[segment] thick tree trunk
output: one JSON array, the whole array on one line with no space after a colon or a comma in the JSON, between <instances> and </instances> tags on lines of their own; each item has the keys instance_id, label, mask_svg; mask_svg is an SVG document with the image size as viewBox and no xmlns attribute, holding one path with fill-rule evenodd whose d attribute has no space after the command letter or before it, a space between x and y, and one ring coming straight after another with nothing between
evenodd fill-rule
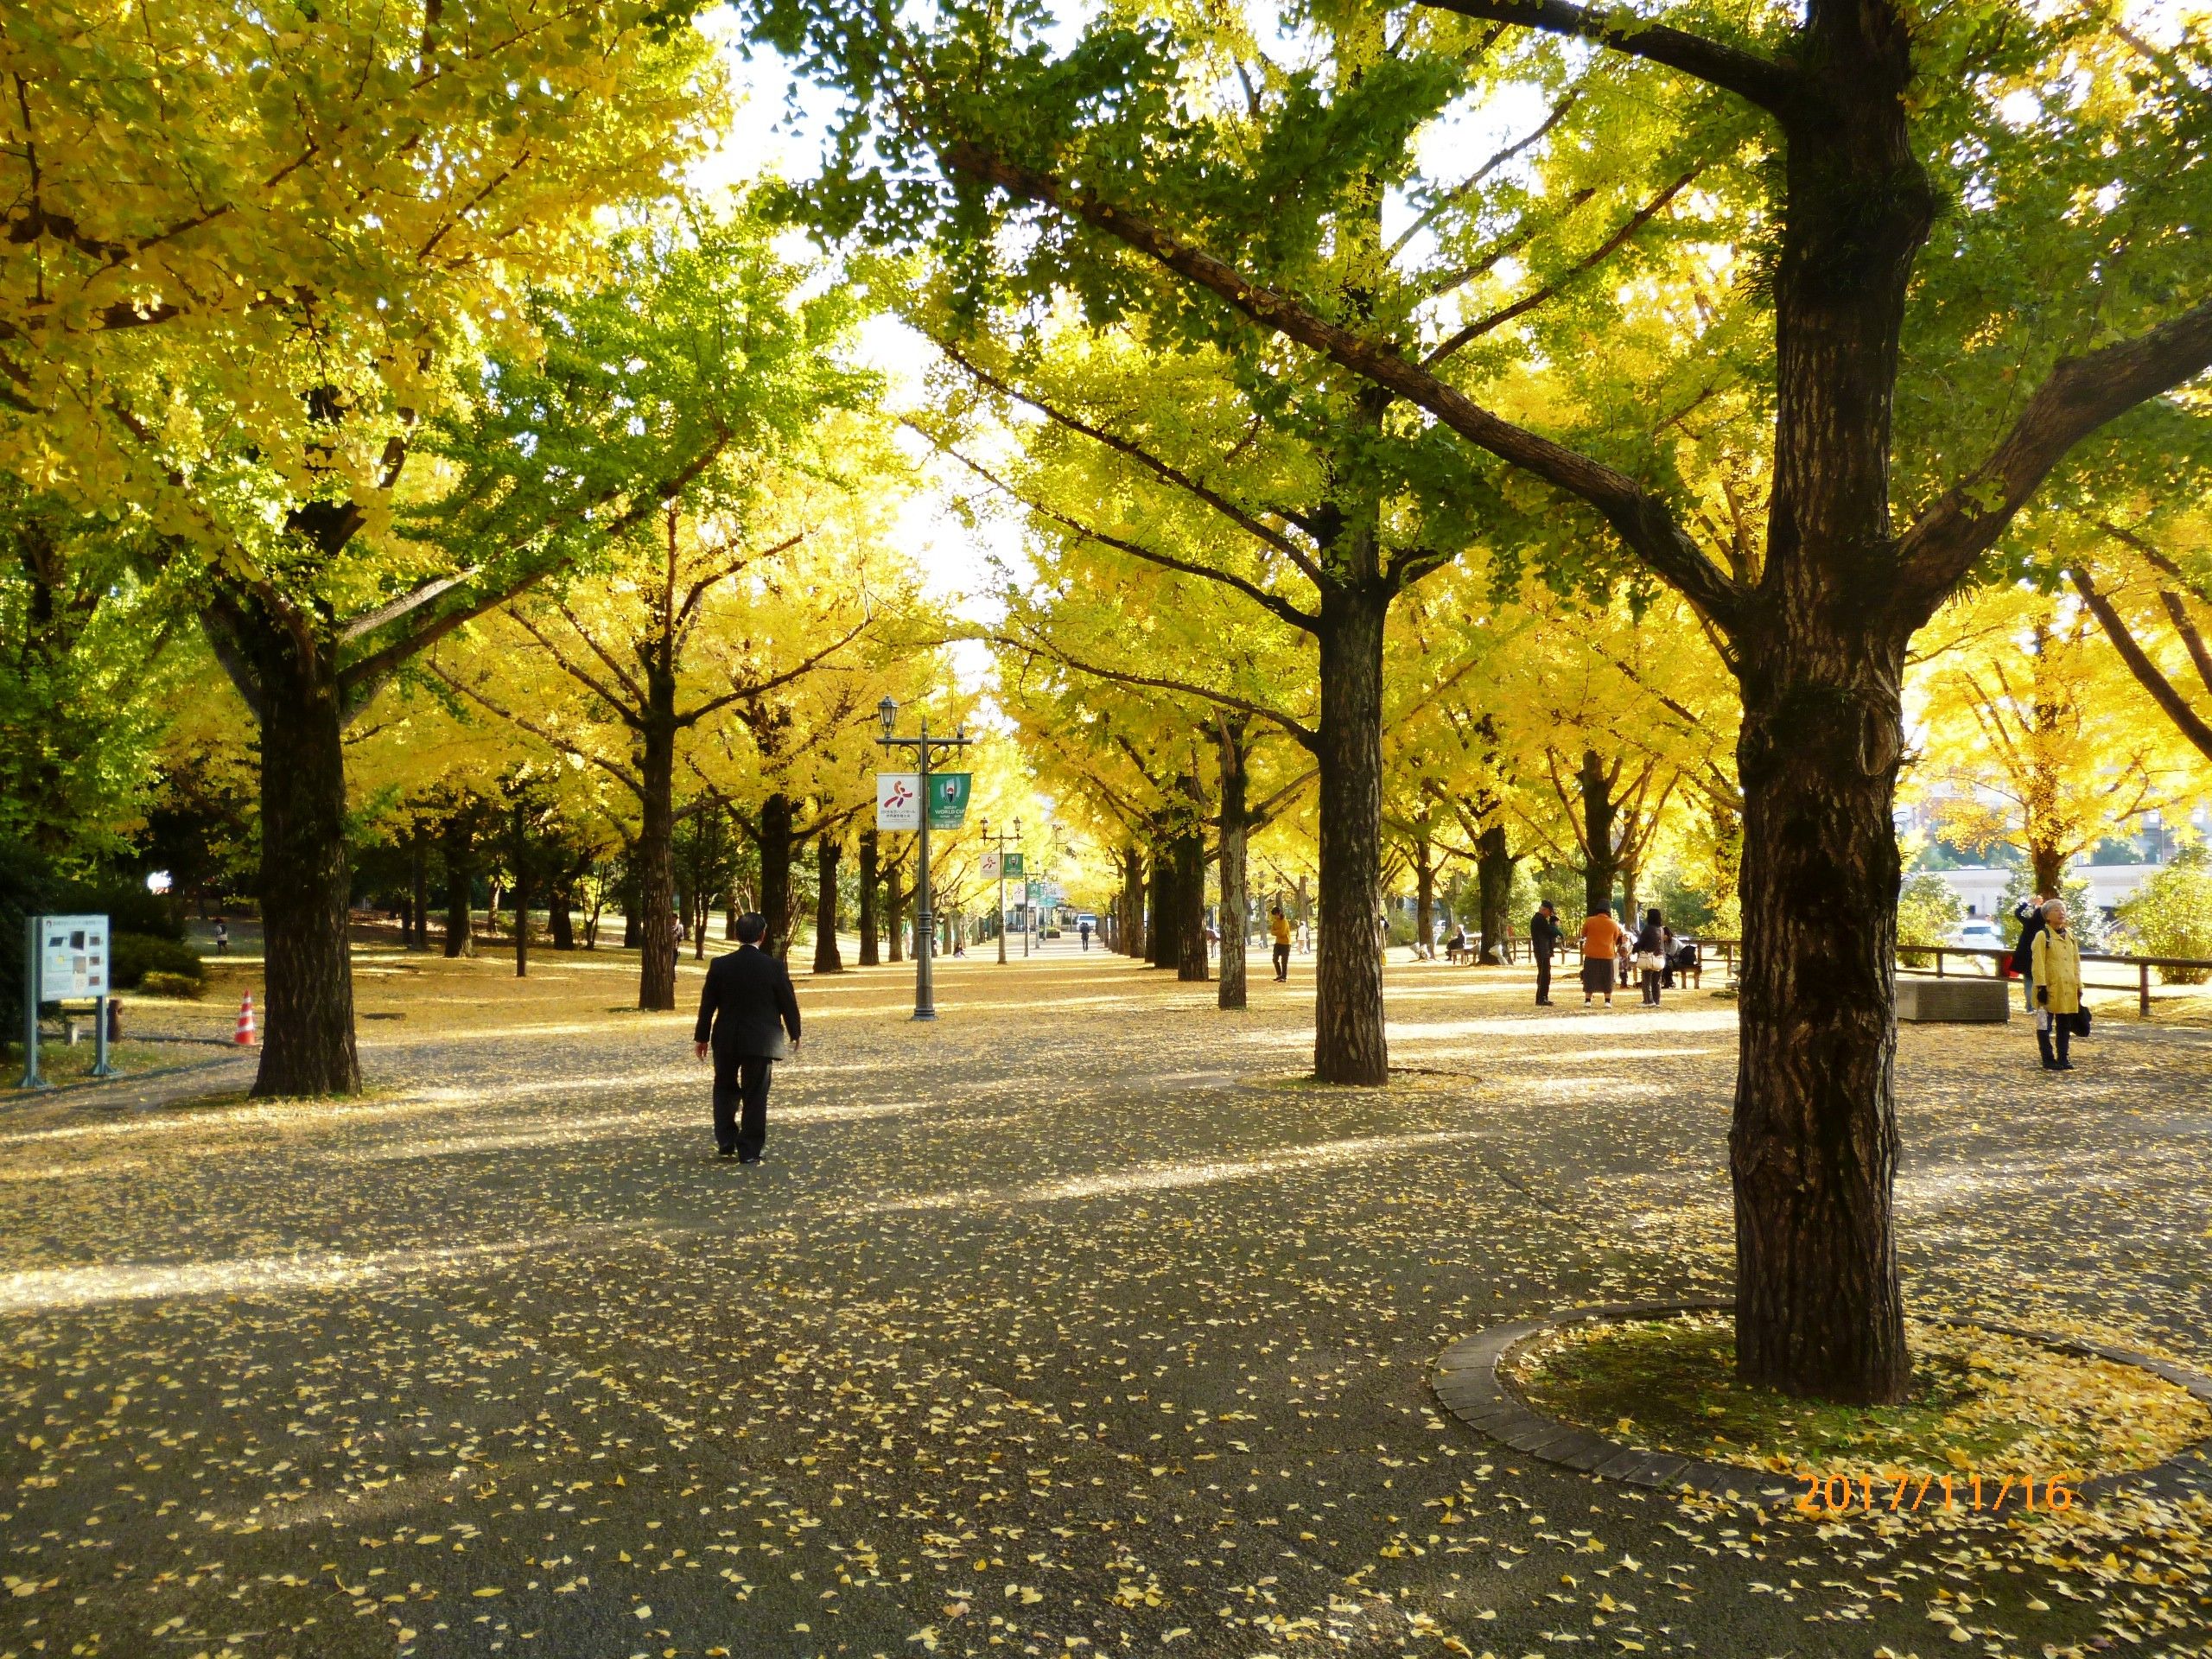
<instances>
[{"instance_id":1,"label":"thick tree trunk","mask_svg":"<svg viewBox=\"0 0 2212 1659\"><path fill-rule=\"evenodd\" d=\"M863 967L879 965L880 959L876 900L876 889L879 878L879 853L878 833L873 827L861 830L859 839L859 862L858 965Z\"/></svg>"},{"instance_id":2,"label":"thick tree trunk","mask_svg":"<svg viewBox=\"0 0 2212 1659\"><path fill-rule=\"evenodd\" d=\"M1382 679L1382 638L1390 595L1378 587L1342 587L1324 594L1319 632L1320 711L1317 757L1319 776L1319 931L1317 957L1315 1077L1321 1082L1372 1085L1388 1083L1381 957L1374 934L1380 907Z\"/></svg>"},{"instance_id":3,"label":"thick tree trunk","mask_svg":"<svg viewBox=\"0 0 2212 1659\"><path fill-rule=\"evenodd\" d=\"M1221 796L1219 816L1219 901L1220 967L1217 1006L1224 1009L1241 1009L1248 1006L1247 945L1250 915L1248 870L1247 773L1239 734L1225 730L1222 745Z\"/></svg>"},{"instance_id":4,"label":"thick tree trunk","mask_svg":"<svg viewBox=\"0 0 2212 1659\"><path fill-rule=\"evenodd\" d=\"M1618 881L1622 897L1622 921L1632 932L1638 926L1638 867L1633 861L1623 861L1619 865Z\"/></svg>"},{"instance_id":5,"label":"thick tree trunk","mask_svg":"<svg viewBox=\"0 0 2212 1659\"><path fill-rule=\"evenodd\" d=\"M342 748L343 712L336 677L321 662L302 667L288 643L259 652L261 690L261 894L266 966L264 1039L254 1096L351 1095L359 1092L360 1078L354 1035L348 938L350 880L346 840L346 787Z\"/></svg>"},{"instance_id":6,"label":"thick tree trunk","mask_svg":"<svg viewBox=\"0 0 2212 1659\"><path fill-rule=\"evenodd\" d=\"M1480 944L1480 960L1485 964L1500 965L1503 958L1503 946L1508 925L1515 860L1510 851L1504 827L1494 824L1485 829L1477 839Z\"/></svg>"},{"instance_id":7,"label":"thick tree trunk","mask_svg":"<svg viewBox=\"0 0 2212 1659\"><path fill-rule=\"evenodd\" d=\"M1618 868L1615 835L1617 808L1611 795L1611 782L1595 750L1585 749L1578 777L1584 819L1586 902L1586 914L1610 913Z\"/></svg>"},{"instance_id":8,"label":"thick tree trunk","mask_svg":"<svg viewBox=\"0 0 2212 1659\"><path fill-rule=\"evenodd\" d=\"M1125 843L1122 854L1123 881L1122 890L1122 937L1118 945L1122 953L1140 961L1146 958L1147 945L1144 905L1146 865L1144 853L1134 840Z\"/></svg>"},{"instance_id":9,"label":"thick tree trunk","mask_svg":"<svg viewBox=\"0 0 2212 1659\"><path fill-rule=\"evenodd\" d=\"M429 877L428 836L425 829L419 823L414 827L410 839L410 886L413 932L406 943L410 950L424 951L429 949Z\"/></svg>"},{"instance_id":10,"label":"thick tree trunk","mask_svg":"<svg viewBox=\"0 0 2212 1659\"><path fill-rule=\"evenodd\" d=\"M639 949L641 938L642 886L639 873L637 848L633 842L626 851L624 859L625 871L620 898L625 916L621 947L626 950Z\"/></svg>"},{"instance_id":11,"label":"thick tree trunk","mask_svg":"<svg viewBox=\"0 0 2212 1659\"><path fill-rule=\"evenodd\" d=\"M766 949L771 955L788 959L793 922L792 872L793 829L791 804L787 796L779 791L770 794L763 803L759 818L762 912L767 925Z\"/></svg>"},{"instance_id":12,"label":"thick tree trunk","mask_svg":"<svg viewBox=\"0 0 2212 1659\"><path fill-rule=\"evenodd\" d=\"M1738 1368L1746 1381L1848 1401L1872 1402L1900 1399L1910 1378L1891 1213L1898 1140L1892 1092L1894 908L1902 875L1891 808L1902 734L1899 698L1904 645L1841 639L1825 627L1801 645L1745 653L1746 709L1791 710L1789 718L1748 715L1739 748L1749 857L1744 871L1739 1072L1731 1145L1736 1210Z\"/></svg>"},{"instance_id":13,"label":"thick tree trunk","mask_svg":"<svg viewBox=\"0 0 2212 1659\"><path fill-rule=\"evenodd\" d=\"M1147 912L1149 939L1147 965L1161 969L1177 966L1180 961L1182 908L1179 900L1179 868L1174 855L1172 837L1156 836L1150 849Z\"/></svg>"},{"instance_id":14,"label":"thick tree trunk","mask_svg":"<svg viewBox=\"0 0 2212 1659\"><path fill-rule=\"evenodd\" d=\"M838 838L825 830L817 838L817 893L816 920L816 937L813 971L818 973L842 973L843 965L836 936L839 866L842 850Z\"/></svg>"},{"instance_id":15,"label":"thick tree trunk","mask_svg":"<svg viewBox=\"0 0 2212 1659\"><path fill-rule=\"evenodd\" d=\"M654 674L646 683L648 706L639 747L639 779L642 787L639 832L634 852L637 877L637 936L640 950L639 1007L652 1011L675 1008L677 949L673 836L674 828L673 777L676 734L673 681Z\"/></svg>"},{"instance_id":16,"label":"thick tree trunk","mask_svg":"<svg viewBox=\"0 0 2212 1659\"><path fill-rule=\"evenodd\" d=\"M447 910L442 952L449 959L474 955L472 916L474 865L473 836L469 824L458 813L448 818L442 831L442 852L446 879Z\"/></svg>"}]
</instances>

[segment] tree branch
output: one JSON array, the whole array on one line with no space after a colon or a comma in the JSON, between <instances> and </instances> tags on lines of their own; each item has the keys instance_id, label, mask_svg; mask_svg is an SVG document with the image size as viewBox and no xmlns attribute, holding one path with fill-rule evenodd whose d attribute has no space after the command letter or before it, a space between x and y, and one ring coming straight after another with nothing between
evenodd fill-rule
<instances>
[{"instance_id":1,"label":"tree branch","mask_svg":"<svg viewBox=\"0 0 2212 1659\"><path fill-rule=\"evenodd\" d=\"M1738 96L1767 111L1786 124L1802 118L1802 77L1791 67L1749 51L1669 27L1624 17L1620 10L1594 10L1561 0L1420 0L1424 3L1478 20L1510 23L1586 40L1674 69Z\"/></svg>"},{"instance_id":2,"label":"tree branch","mask_svg":"<svg viewBox=\"0 0 2212 1659\"><path fill-rule=\"evenodd\" d=\"M1008 497L1033 512L1058 523L1081 537L1116 549L1147 563L1227 586L1246 595L1287 624L1310 634L1317 628L1319 619L1261 586L1235 574L1163 554L1091 528L1069 516L1025 496L987 468L944 442L912 421L902 419L902 423Z\"/></svg>"},{"instance_id":3,"label":"tree branch","mask_svg":"<svg viewBox=\"0 0 2212 1659\"><path fill-rule=\"evenodd\" d=\"M587 749L542 727L527 717L502 708L450 673L433 658L423 664L428 671L457 694L474 702L490 713L545 742L558 753L571 755L602 768L643 800L644 791L640 780L626 767L600 753Z\"/></svg>"},{"instance_id":4,"label":"tree branch","mask_svg":"<svg viewBox=\"0 0 2212 1659\"><path fill-rule=\"evenodd\" d=\"M2212 365L2212 302L2206 302L2138 336L2078 357L2063 359L2034 392L2011 429L1981 466L1925 510L1898 543L1899 576L1892 602L1904 617L1925 616L2009 526L2021 507L2075 445L2135 405L2171 391Z\"/></svg>"},{"instance_id":5,"label":"tree branch","mask_svg":"<svg viewBox=\"0 0 2212 1659\"><path fill-rule=\"evenodd\" d=\"M2171 721L2207 759L2212 759L2212 724L2198 715L2144 651L2107 598L2095 588L2087 572L2077 568L2071 574L2075 588L2139 683Z\"/></svg>"},{"instance_id":6,"label":"tree branch","mask_svg":"<svg viewBox=\"0 0 2212 1659\"><path fill-rule=\"evenodd\" d=\"M677 716L679 728L688 728L729 704L750 698L760 696L798 679L856 639L872 625L873 617L866 617L845 635L791 669L760 683L741 685L706 702L689 713Z\"/></svg>"},{"instance_id":7,"label":"tree branch","mask_svg":"<svg viewBox=\"0 0 2212 1659\"><path fill-rule=\"evenodd\" d=\"M1664 503L1624 474L1498 416L1389 346L1327 321L1284 294L1254 283L1219 258L1185 244L1146 219L1101 200L1085 188L1017 165L969 143L948 146L944 159L955 172L1081 219L1215 295L1262 327L1324 354L1351 372L1430 412L1442 423L1484 449L1586 502L1606 519L1632 552L1719 625L1732 631L1738 623L1748 595L1689 539Z\"/></svg>"},{"instance_id":8,"label":"tree branch","mask_svg":"<svg viewBox=\"0 0 2212 1659\"><path fill-rule=\"evenodd\" d=\"M1250 715L1277 726L1310 751L1319 742L1319 733L1281 712L1246 700L1185 682L1160 677L1145 676L1084 662L1053 642L1001 634L993 636L993 642L1021 652L1033 658L1042 656L1100 680L1191 696L1222 708Z\"/></svg>"},{"instance_id":9,"label":"tree branch","mask_svg":"<svg viewBox=\"0 0 2212 1659\"><path fill-rule=\"evenodd\" d=\"M1198 480L1136 444L1065 411L1033 394L1020 391L973 363L950 343L932 336L932 343L972 377L1011 399L1028 404L1055 422L1084 435L1124 456L1212 508L1257 539L1284 555L1318 588L1328 584L1326 574L1294 542ZM1281 516L1314 534L1313 528L1306 516L1277 508Z\"/></svg>"}]
</instances>

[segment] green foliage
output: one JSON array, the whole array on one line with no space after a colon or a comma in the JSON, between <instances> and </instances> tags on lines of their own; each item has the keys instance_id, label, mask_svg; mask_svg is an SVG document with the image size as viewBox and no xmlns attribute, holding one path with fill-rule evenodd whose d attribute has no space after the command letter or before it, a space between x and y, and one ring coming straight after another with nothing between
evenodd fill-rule
<instances>
[{"instance_id":1,"label":"green foliage","mask_svg":"<svg viewBox=\"0 0 2212 1659\"><path fill-rule=\"evenodd\" d=\"M2168 868L2146 880L2118 909L2118 918L2131 932L2137 954L2212 960L2212 855L2201 842L2181 850ZM2212 969L2166 969L2159 971L2165 983L2201 984L2212 978Z\"/></svg>"},{"instance_id":2,"label":"green foliage","mask_svg":"<svg viewBox=\"0 0 2212 1659\"><path fill-rule=\"evenodd\" d=\"M1965 906L1956 893L1937 874L1923 870L1905 878L1897 905L1897 935L1899 960L1907 966L1928 966L1934 959L1927 950L1913 950L1908 947L1942 945L1949 942L1952 933L1964 918Z\"/></svg>"},{"instance_id":3,"label":"green foliage","mask_svg":"<svg viewBox=\"0 0 2212 1659\"><path fill-rule=\"evenodd\" d=\"M1669 925L1679 932L1692 933L1711 931L1718 912L1718 898L1709 888L1693 880L1691 873L1676 865L1669 865L1659 873L1645 903L1660 908Z\"/></svg>"},{"instance_id":4,"label":"green foliage","mask_svg":"<svg viewBox=\"0 0 2212 1659\"><path fill-rule=\"evenodd\" d=\"M147 974L156 972L197 982L204 976L204 967L199 956L188 946L165 938L118 930L111 938L111 983L117 988L139 988Z\"/></svg>"}]
</instances>

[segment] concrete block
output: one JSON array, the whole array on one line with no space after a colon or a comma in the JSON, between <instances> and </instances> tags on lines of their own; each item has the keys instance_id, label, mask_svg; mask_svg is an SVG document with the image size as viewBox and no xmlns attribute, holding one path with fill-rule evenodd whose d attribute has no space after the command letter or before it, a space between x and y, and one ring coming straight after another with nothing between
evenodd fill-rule
<instances>
[{"instance_id":1,"label":"concrete block","mask_svg":"<svg viewBox=\"0 0 2212 1659\"><path fill-rule=\"evenodd\" d=\"M1900 1023L2005 1023L2009 1020L2012 1003L2009 982L2000 978L1942 978L1900 976L1896 982L1896 1017Z\"/></svg>"}]
</instances>

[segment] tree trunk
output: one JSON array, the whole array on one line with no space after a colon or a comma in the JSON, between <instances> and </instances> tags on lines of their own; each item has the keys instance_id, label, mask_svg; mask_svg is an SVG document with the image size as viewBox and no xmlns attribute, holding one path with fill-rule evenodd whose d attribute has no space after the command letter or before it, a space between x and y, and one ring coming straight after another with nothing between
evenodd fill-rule
<instances>
[{"instance_id":1,"label":"tree trunk","mask_svg":"<svg viewBox=\"0 0 2212 1659\"><path fill-rule=\"evenodd\" d=\"M572 912L574 883L578 872L570 866L559 871L546 892L549 944L557 951L575 951L576 944Z\"/></svg>"},{"instance_id":2,"label":"tree trunk","mask_svg":"<svg viewBox=\"0 0 2212 1659\"><path fill-rule=\"evenodd\" d=\"M429 928L428 917L429 891L428 835L419 822L414 828L410 842L411 901L413 931L406 944L410 950L425 951L429 947Z\"/></svg>"},{"instance_id":3,"label":"tree trunk","mask_svg":"<svg viewBox=\"0 0 2212 1659\"><path fill-rule=\"evenodd\" d=\"M1390 595L1378 586L1344 586L1324 592L1319 631L1320 709L1317 748L1319 778L1319 901L1321 918L1317 956L1315 1076L1319 1082L1374 1085L1388 1083L1381 959L1375 936L1380 895L1383 631Z\"/></svg>"},{"instance_id":4,"label":"tree trunk","mask_svg":"<svg viewBox=\"0 0 2212 1659\"><path fill-rule=\"evenodd\" d=\"M768 926L765 948L771 955L788 959L793 925L792 870L793 837L791 803L783 792L772 792L763 803L760 816L760 842L762 912Z\"/></svg>"},{"instance_id":5,"label":"tree trunk","mask_svg":"<svg viewBox=\"0 0 2212 1659\"><path fill-rule=\"evenodd\" d=\"M639 874L637 848L633 842L624 854L624 876L620 898L624 912L624 924L621 949L639 949L641 937L642 885Z\"/></svg>"},{"instance_id":6,"label":"tree trunk","mask_svg":"<svg viewBox=\"0 0 2212 1659\"><path fill-rule=\"evenodd\" d=\"M676 734L673 677L649 673L645 687L647 706L639 741L640 826L633 858L637 876L636 933L640 950L639 1007L648 1010L668 1010L676 1007L677 954L673 785Z\"/></svg>"},{"instance_id":7,"label":"tree trunk","mask_svg":"<svg viewBox=\"0 0 2212 1659\"><path fill-rule=\"evenodd\" d=\"M1225 722L1221 749L1221 798L1219 814L1219 902L1220 966L1217 1006L1224 1009L1242 1009L1248 1006L1247 946L1250 915L1247 856L1247 776L1241 731Z\"/></svg>"},{"instance_id":8,"label":"tree trunk","mask_svg":"<svg viewBox=\"0 0 2212 1659\"><path fill-rule=\"evenodd\" d=\"M837 837L825 830L817 838L817 889L815 953L812 970L817 973L839 973L844 969L836 935L839 865L842 849Z\"/></svg>"},{"instance_id":9,"label":"tree trunk","mask_svg":"<svg viewBox=\"0 0 2212 1659\"><path fill-rule=\"evenodd\" d=\"M474 955L472 917L474 863L473 834L466 818L457 812L446 820L442 836L447 892L447 912L443 946L444 955L450 959Z\"/></svg>"},{"instance_id":10,"label":"tree trunk","mask_svg":"<svg viewBox=\"0 0 2212 1659\"><path fill-rule=\"evenodd\" d=\"M1595 750L1585 749L1578 777L1584 819L1586 902L1586 914L1611 913L1617 868L1614 833L1617 809L1611 797L1610 779Z\"/></svg>"},{"instance_id":11,"label":"tree trunk","mask_svg":"<svg viewBox=\"0 0 2212 1659\"><path fill-rule=\"evenodd\" d=\"M2034 890L2050 899L2060 896L2064 879L2065 857L2057 847L2031 843L2029 849Z\"/></svg>"},{"instance_id":12,"label":"tree trunk","mask_svg":"<svg viewBox=\"0 0 2212 1659\"><path fill-rule=\"evenodd\" d=\"M1181 952L1180 927L1182 914L1179 890L1179 868L1173 855L1172 837L1155 836L1151 849L1147 910L1149 934L1148 966L1162 969L1179 965Z\"/></svg>"},{"instance_id":13,"label":"tree trunk","mask_svg":"<svg viewBox=\"0 0 2212 1659\"><path fill-rule=\"evenodd\" d=\"M1902 1398L1910 1374L1893 1232L1893 1186L1899 1147L1893 1099L1895 906L1902 875L1891 808L1902 734L1899 697L1904 644L1841 639L1824 614L1787 648L1762 645L1744 656L1746 709L1789 709L1788 720L1748 715L1739 747L1747 857L1742 887L1744 930L1738 1077L1731 1147L1736 1212L1738 1368L1746 1381L1840 1400L1876 1403Z\"/></svg>"},{"instance_id":14,"label":"tree trunk","mask_svg":"<svg viewBox=\"0 0 2212 1659\"><path fill-rule=\"evenodd\" d=\"M1416 838L1414 844L1416 953L1424 958L1431 956L1434 939L1435 879L1436 869L1430 841L1425 834Z\"/></svg>"},{"instance_id":15,"label":"tree trunk","mask_svg":"<svg viewBox=\"0 0 2212 1659\"><path fill-rule=\"evenodd\" d=\"M862 830L859 837L859 862L858 965L863 967L878 965L880 960L875 887L879 880L879 849L878 833L873 827Z\"/></svg>"},{"instance_id":16,"label":"tree trunk","mask_svg":"<svg viewBox=\"0 0 2212 1659\"><path fill-rule=\"evenodd\" d=\"M514 869L513 898L515 912L514 946L516 977L527 977L530 926L529 913L531 900L529 854L522 806L517 805L513 810L513 861Z\"/></svg>"},{"instance_id":17,"label":"tree trunk","mask_svg":"<svg viewBox=\"0 0 2212 1659\"><path fill-rule=\"evenodd\" d=\"M1508 927L1515 860L1509 849L1506 832L1502 824L1487 827L1476 840L1479 911L1480 961L1496 966L1503 961L1503 945Z\"/></svg>"},{"instance_id":18,"label":"tree trunk","mask_svg":"<svg viewBox=\"0 0 2212 1659\"><path fill-rule=\"evenodd\" d=\"M1136 960L1145 959L1147 946L1144 911L1145 862L1143 852L1133 839L1124 844L1122 858L1123 878L1121 894L1121 938L1116 947L1124 954Z\"/></svg>"},{"instance_id":19,"label":"tree trunk","mask_svg":"<svg viewBox=\"0 0 2212 1659\"><path fill-rule=\"evenodd\" d=\"M335 675L322 660L303 666L290 643L270 642L257 653L260 698L262 849L260 883L265 956L264 1032L254 1096L351 1095L359 1092L360 1077L354 1036L348 936L350 884L346 845L342 703Z\"/></svg>"},{"instance_id":20,"label":"tree trunk","mask_svg":"<svg viewBox=\"0 0 2212 1659\"><path fill-rule=\"evenodd\" d=\"M901 888L901 865L895 860L887 869L884 877L884 897L886 920L888 936L888 960L896 964L904 959L904 943L903 923L905 895Z\"/></svg>"},{"instance_id":21,"label":"tree trunk","mask_svg":"<svg viewBox=\"0 0 2212 1659\"><path fill-rule=\"evenodd\" d=\"M1638 866L1632 861L1624 861L1619 864L1618 879L1622 899L1622 921L1633 932L1638 925Z\"/></svg>"},{"instance_id":22,"label":"tree trunk","mask_svg":"<svg viewBox=\"0 0 2212 1659\"><path fill-rule=\"evenodd\" d=\"M1207 938L1205 896L1205 849L1202 816L1203 804L1202 785L1194 775L1182 780L1189 812L1173 842L1178 918L1176 965L1179 982L1204 982L1211 978L1211 959Z\"/></svg>"}]
</instances>

